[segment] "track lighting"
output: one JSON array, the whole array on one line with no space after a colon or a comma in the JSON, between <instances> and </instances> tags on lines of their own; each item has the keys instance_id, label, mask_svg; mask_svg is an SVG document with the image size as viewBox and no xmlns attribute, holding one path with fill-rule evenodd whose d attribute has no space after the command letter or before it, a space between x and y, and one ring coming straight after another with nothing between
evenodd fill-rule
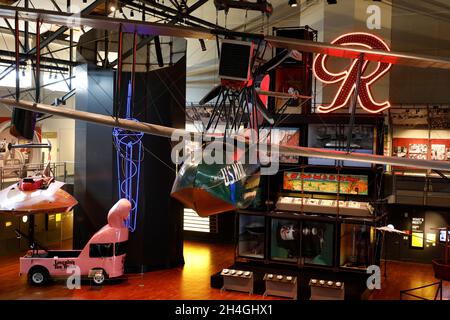
<instances>
[{"instance_id":1,"label":"track lighting","mask_svg":"<svg viewBox=\"0 0 450 320\"><path fill-rule=\"evenodd\" d=\"M296 0L289 0L288 4L292 7L297 7L298 5Z\"/></svg>"}]
</instances>

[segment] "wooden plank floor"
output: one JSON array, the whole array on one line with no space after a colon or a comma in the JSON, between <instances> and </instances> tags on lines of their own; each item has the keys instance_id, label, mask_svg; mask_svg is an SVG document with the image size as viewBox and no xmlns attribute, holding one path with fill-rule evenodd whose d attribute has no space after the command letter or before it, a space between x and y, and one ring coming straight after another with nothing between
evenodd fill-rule
<instances>
[{"instance_id":1,"label":"wooden plank floor","mask_svg":"<svg viewBox=\"0 0 450 320\"><path fill-rule=\"evenodd\" d=\"M63 280L57 281L45 287L34 287L27 284L26 276L19 277L19 255L4 257L0 257L0 299L122 299L133 299L176 300L180 299L209 300L223 299L232 300L263 299L262 295L252 295L236 292L221 292L210 287L210 276L214 273L233 264L233 246L228 244L211 244L186 241L185 246L185 266L177 268L140 274L128 274L125 280L94 289L90 288L89 283L83 283L81 290L68 290ZM431 265L394 262L388 262L388 279L382 279L382 289L373 291L367 299L398 299L400 290L435 282ZM420 290L414 293L430 298L434 297L434 288L425 290ZM448 282L443 294L446 299L450 299L450 287ZM274 297L268 297L264 299L278 299Z\"/></svg>"}]
</instances>

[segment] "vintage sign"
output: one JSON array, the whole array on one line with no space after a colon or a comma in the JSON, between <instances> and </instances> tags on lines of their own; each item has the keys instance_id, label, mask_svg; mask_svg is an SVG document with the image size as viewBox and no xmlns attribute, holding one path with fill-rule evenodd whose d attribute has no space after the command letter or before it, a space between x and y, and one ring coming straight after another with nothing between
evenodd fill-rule
<instances>
[{"instance_id":1,"label":"vintage sign","mask_svg":"<svg viewBox=\"0 0 450 320\"><path fill-rule=\"evenodd\" d=\"M318 173L311 173L285 172L283 182L283 189L291 191L302 191L302 187L304 192L330 193L337 194L339 189L341 194L347 194L368 195L368 177L363 175L342 175Z\"/></svg>"},{"instance_id":2,"label":"vintage sign","mask_svg":"<svg viewBox=\"0 0 450 320\"><path fill-rule=\"evenodd\" d=\"M356 87L359 62L359 59L355 59L347 70L336 73L329 70L326 66L328 55L324 54L317 54L313 63L313 72L316 78L325 84L340 83L341 84L331 104L318 106L317 111L323 113L328 113L342 108L346 106ZM368 69L369 61L362 61L361 78L358 90L358 101L360 106L365 110L371 113L377 113L389 108L391 105L389 101L380 102L376 102L371 93L371 85L390 70L392 64L378 62L376 67L370 74L365 74ZM366 49L372 49L386 51L390 51L389 47L383 40L376 36L368 33L359 32L345 34L330 42L337 45L362 47Z\"/></svg>"}]
</instances>

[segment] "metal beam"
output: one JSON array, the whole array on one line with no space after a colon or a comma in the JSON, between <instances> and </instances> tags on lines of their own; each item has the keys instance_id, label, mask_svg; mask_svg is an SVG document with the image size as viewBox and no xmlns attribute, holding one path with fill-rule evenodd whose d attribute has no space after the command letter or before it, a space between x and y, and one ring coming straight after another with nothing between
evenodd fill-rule
<instances>
[{"instance_id":1,"label":"metal beam","mask_svg":"<svg viewBox=\"0 0 450 320\"><path fill-rule=\"evenodd\" d=\"M189 14L193 12L203 5L204 4L208 2L208 0L198 0L197 2L189 7L188 6L187 13L188 14Z\"/></svg>"},{"instance_id":2,"label":"metal beam","mask_svg":"<svg viewBox=\"0 0 450 320\"><path fill-rule=\"evenodd\" d=\"M45 39L40 43L40 47L39 49L41 50L55 40L62 34L69 29L67 26L62 26ZM90 5L81 11L80 14L85 15L86 15L90 13L100 4L105 2L105 0L96 0ZM14 65L12 65L3 71L0 75L0 80L1 80L5 77L14 69ZM37 48L35 47L25 53L28 55L33 55L37 52ZM27 56L25 59L29 59ZM71 16L69 14L68 18ZM28 10L23 10L26 11L30 11ZM19 11L15 12L19 13Z\"/></svg>"},{"instance_id":3,"label":"metal beam","mask_svg":"<svg viewBox=\"0 0 450 320\"><path fill-rule=\"evenodd\" d=\"M59 59L55 58L55 59L47 57L41 57L41 61L49 63L53 63L70 66L76 66L79 64L75 62L71 62L68 60ZM25 64L27 59L28 60L34 58L34 57L35 56L24 53L19 53L20 59L21 59L20 63L21 65ZM0 50L0 56L15 57L15 52L4 50Z\"/></svg>"},{"instance_id":4,"label":"metal beam","mask_svg":"<svg viewBox=\"0 0 450 320\"><path fill-rule=\"evenodd\" d=\"M146 46L155 39L155 36L147 36L138 43L136 49L138 51ZM133 55L133 48L132 48L128 50L122 55L122 60L125 60ZM110 68L111 68L117 65L118 63L118 59L116 59L107 66ZM177 22L175 21L171 21L166 25L173 25Z\"/></svg>"},{"instance_id":5,"label":"metal beam","mask_svg":"<svg viewBox=\"0 0 450 320\"><path fill-rule=\"evenodd\" d=\"M227 30L210 22L190 15L193 10L189 13L183 13L171 8L164 5L153 2L145 1L143 2L149 4L149 6L143 5L136 3L132 0L121 0L122 3L140 10L144 10L149 13L152 13L160 17L168 19L176 20L185 24L197 27L201 26L211 28L215 28ZM160 9L155 11L155 8Z\"/></svg>"},{"instance_id":6,"label":"metal beam","mask_svg":"<svg viewBox=\"0 0 450 320\"><path fill-rule=\"evenodd\" d=\"M13 27L11 25L7 19L3 19L12 35L15 36L15 31ZM26 49L24 45L19 41L19 43L23 51L26 51Z\"/></svg>"}]
</instances>

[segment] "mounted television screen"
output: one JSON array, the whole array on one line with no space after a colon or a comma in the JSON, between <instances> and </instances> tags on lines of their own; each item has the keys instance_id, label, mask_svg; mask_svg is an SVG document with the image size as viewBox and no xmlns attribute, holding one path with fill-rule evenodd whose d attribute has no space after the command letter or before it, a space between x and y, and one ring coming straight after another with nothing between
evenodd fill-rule
<instances>
[{"instance_id":1,"label":"mounted television screen","mask_svg":"<svg viewBox=\"0 0 450 320\"><path fill-rule=\"evenodd\" d=\"M439 235L439 241L444 243L445 241L446 243L446 239L445 230L440 230ZM450 238L450 230L448 230L449 240Z\"/></svg>"},{"instance_id":2,"label":"mounted television screen","mask_svg":"<svg viewBox=\"0 0 450 320\"><path fill-rule=\"evenodd\" d=\"M299 146L300 140L300 132L299 128L285 127L277 127L279 128L265 129L260 129L260 138L261 142L265 142L269 143L286 145L293 146ZM294 164L298 163L299 157L297 156L293 156L280 154L280 163L294 163Z\"/></svg>"},{"instance_id":3,"label":"mounted television screen","mask_svg":"<svg viewBox=\"0 0 450 320\"><path fill-rule=\"evenodd\" d=\"M329 149L339 151L346 151L349 126L343 125L311 124L308 130L308 147ZM373 154L374 132L373 126L365 125L354 125L352 132L352 141L350 147L351 152L369 154ZM310 157L307 164L314 165L332 166L336 165L336 160ZM342 165L349 167L371 167L371 163L362 163L345 160Z\"/></svg>"}]
</instances>

